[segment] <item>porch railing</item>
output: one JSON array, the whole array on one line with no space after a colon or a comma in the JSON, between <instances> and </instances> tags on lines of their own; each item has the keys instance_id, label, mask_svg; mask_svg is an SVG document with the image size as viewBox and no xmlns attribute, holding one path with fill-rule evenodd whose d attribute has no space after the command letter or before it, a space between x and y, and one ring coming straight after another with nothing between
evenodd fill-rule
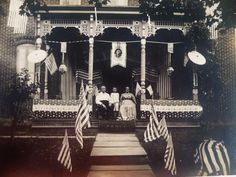
<instances>
[{"instance_id":1,"label":"porch railing","mask_svg":"<svg viewBox=\"0 0 236 177\"><path fill-rule=\"evenodd\" d=\"M150 112L152 103L154 105L158 118L161 118L164 114L168 120L194 120L198 119L201 115L203 111L202 107L198 101L188 100L151 100L147 99L147 100L141 102L140 109L140 115L139 119L149 119L151 112ZM35 119L74 119L77 113L78 109L79 101L77 100L55 100L47 99L49 100L41 99L36 99L33 101L33 105L32 109L34 114Z\"/></svg>"}]
</instances>

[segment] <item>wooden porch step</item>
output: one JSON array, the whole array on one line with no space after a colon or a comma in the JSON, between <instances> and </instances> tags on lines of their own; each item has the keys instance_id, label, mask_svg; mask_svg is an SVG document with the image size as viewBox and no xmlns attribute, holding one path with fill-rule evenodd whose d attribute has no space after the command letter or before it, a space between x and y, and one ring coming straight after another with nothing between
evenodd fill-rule
<instances>
[{"instance_id":1,"label":"wooden porch step","mask_svg":"<svg viewBox=\"0 0 236 177\"><path fill-rule=\"evenodd\" d=\"M91 163L94 165L106 165L110 164L117 165L124 165L131 164L135 165L146 164L148 161L147 154L141 145L138 139L135 134L131 133L125 133L121 134L113 133L98 133L95 140L91 154Z\"/></svg>"},{"instance_id":2,"label":"wooden porch step","mask_svg":"<svg viewBox=\"0 0 236 177\"><path fill-rule=\"evenodd\" d=\"M113 170L116 171L125 171L138 170L136 171L145 170L151 170L151 167L150 166L146 164L147 165L102 165L104 166L95 165L91 166L90 170L95 171Z\"/></svg>"},{"instance_id":3,"label":"wooden porch step","mask_svg":"<svg viewBox=\"0 0 236 177\"><path fill-rule=\"evenodd\" d=\"M94 147L91 154L92 158L94 156L145 156L147 155L143 148L141 147Z\"/></svg>"},{"instance_id":4,"label":"wooden porch step","mask_svg":"<svg viewBox=\"0 0 236 177\"><path fill-rule=\"evenodd\" d=\"M99 133L96 137L96 138L91 155L92 157L97 156L145 156L147 155L145 151L139 142L139 141L135 134L125 134L105 133Z\"/></svg>"},{"instance_id":5,"label":"wooden porch step","mask_svg":"<svg viewBox=\"0 0 236 177\"><path fill-rule=\"evenodd\" d=\"M151 166L145 165L124 165L126 166L120 165L109 165L105 166L92 166L88 175L88 177L127 177L135 177L133 176L142 177L155 177L155 176L150 167Z\"/></svg>"},{"instance_id":6,"label":"wooden porch step","mask_svg":"<svg viewBox=\"0 0 236 177\"><path fill-rule=\"evenodd\" d=\"M127 141L127 142L120 141L116 141L112 142L113 141L107 142L99 141L95 141L94 146L95 147L125 147L123 146L130 147L138 147L140 145L139 142L134 142L130 141L132 142Z\"/></svg>"}]
</instances>

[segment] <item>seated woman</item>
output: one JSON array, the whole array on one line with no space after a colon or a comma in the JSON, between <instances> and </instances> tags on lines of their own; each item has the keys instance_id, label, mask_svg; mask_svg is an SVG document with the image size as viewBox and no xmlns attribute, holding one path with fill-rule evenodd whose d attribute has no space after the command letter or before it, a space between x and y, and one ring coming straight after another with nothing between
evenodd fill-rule
<instances>
[{"instance_id":1,"label":"seated woman","mask_svg":"<svg viewBox=\"0 0 236 177\"><path fill-rule=\"evenodd\" d=\"M136 119L136 101L135 96L131 93L130 92L130 88L128 87L125 88L125 93L122 94L120 98L120 114L123 120L131 120Z\"/></svg>"}]
</instances>

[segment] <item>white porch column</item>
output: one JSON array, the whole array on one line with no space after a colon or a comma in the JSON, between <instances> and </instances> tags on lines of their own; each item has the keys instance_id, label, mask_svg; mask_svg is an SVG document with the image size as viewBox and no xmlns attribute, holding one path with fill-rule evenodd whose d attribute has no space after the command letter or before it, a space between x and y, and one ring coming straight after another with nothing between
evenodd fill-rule
<instances>
[{"instance_id":1,"label":"white porch column","mask_svg":"<svg viewBox=\"0 0 236 177\"><path fill-rule=\"evenodd\" d=\"M48 70L46 64L45 65L45 70L44 85L44 99L48 99ZM46 47L47 53L49 51L49 47L47 44Z\"/></svg>"},{"instance_id":2,"label":"white porch column","mask_svg":"<svg viewBox=\"0 0 236 177\"><path fill-rule=\"evenodd\" d=\"M37 15L36 24L36 34L37 38L36 41L36 49L41 49L42 43L42 39L40 38L41 28L40 24L41 18L40 14ZM40 72L41 68L40 65L42 64L37 64L35 65L36 69L35 70L37 71L36 75L37 81L35 78L35 81L37 84L40 83ZM35 95L35 99L36 98L40 99L41 97L41 90L39 85L37 89L37 94Z\"/></svg>"},{"instance_id":3,"label":"white porch column","mask_svg":"<svg viewBox=\"0 0 236 177\"><path fill-rule=\"evenodd\" d=\"M194 67L193 70L193 91L192 89L193 99L194 101L198 101L198 76L196 71Z\"/></svg>"},{"instance_id":4,"label":"white porch column","mask_svg":"<svg viewBox=\"0 0 236 177\"><path fill-rule=\"evenodd\" d=\"M35 64L35 72L36 70L35 77L36 77L35 82L36 84L40 84L41 82L40 77L41 79L41 65L42 64L39 63ZM41 38L37 38L36 41L36 49L41 49L42 44L42 40ZM41 97L41 91L40 86L38 86L36 95L35 96L36 99L40 99Z\"/></svg>"},{"instance_id":5,"label":"white porch column","mask_svg":"<svg viewBox=\"0 0 236 177\"><path fill-rule=\"evenodd\" d=\"M48 70L45 64L45 72L44 85L44 99L48 99Z\"/></svg>"},{"instance_id":6,"label":"white porch column","mask_svg":"<svg viewBox=\"0 0 236 177\"><path fill-rule=\"evenodd\" d=\"M94 57L94 37L90 37L89 40L89 60L88 71L88 75L89 79L88 77L89 91L89 99L88 97L89 104L92 104L92 91L93 87L92 89L93 85L93 73Z\"/></svg>"},{"instance_id":7,"label":"white porch column","mask_svg":"<svg viewBox=\"0 0 236 177\"><path fill-rule=\"evenodd\" d=\"M141 100L145 100L146 98L145 94L146 90L145 84L146 78L146 38L142 38L141 41L141 89L142 87L141 94Z\"/></svg>"},{"instance_id":8,"label":"white porch column","mask_svg":"<svg viewBox=\"0 0 236 177\"><path fill-rule=\"evenodd\" d=\"M92 98L93 82L93 75L94 59L94 38L95 34L94 29L95 22L94 21L93 15L90 15L89 33L89 59L88 64L89 62L88 67L88 81L89 89L88 102L91 106L92 104Z\"/></svg>"}]
</instances>

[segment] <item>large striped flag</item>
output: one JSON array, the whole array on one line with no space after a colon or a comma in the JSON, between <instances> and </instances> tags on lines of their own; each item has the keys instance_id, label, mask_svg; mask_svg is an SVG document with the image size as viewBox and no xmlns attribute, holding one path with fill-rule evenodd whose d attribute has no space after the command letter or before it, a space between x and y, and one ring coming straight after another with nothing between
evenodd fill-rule
<instances>
[{"instance_id":1,"label":"large striped flag","mask_svg":"<svg viewBox=\"0 0 236 177\"><path fill-rule=\"evenodd\" d=\"M62 147L58 156L57 160L67 168L65 169L68 169L71 173L72 169L72 165L71 160L70 150L68 137L67 130L65 130L65 133L64 138L62 143Z\"/></svg>"},{"instance_id":2,"label":"large striped flag","mask_svg":"<svg viewBox=\"0 0 236 177\"><path fill-rule=\"evenodd\" d=\"M58 68L53 54L52 52L45 60L46 61L44 61L51 75L55 73L56 72Z\"/></svg>"},{"instance_id":3,"label":"large striped flag","mask_svg":"<svg viewBox=\"0 0 236 177\"><path fill-rule=\"evenodd\" d=\"M158 126L158 130L161 137L163 137L164 140L167 141L169 137L168 129L167 126L165 116L165 114L160 121Z\"/></svg>"},{"instance_id":4,"label":"large striped flag","mask_svg":"<svg viewBox=\"0 0 236 177\"><path fill-rule=\"evenodd\" d=\"M86 95L83 84L83 80L82 79L80 90L79 100L79 105L78 112L75 123L75 132L76 138L80 145L81 145L81 150L83 147L83 136L82 129L88 128L92 125L90 125L89 114L89 107L88 102L86 98Z\"/></svg>"},{"instance_id":5,"label":"large striped flag","mask_svg":"<svg viewBox=\"0 0 236 177\"><path fill-rule=\"evenodd\" d=\"M176 175L177 173L175 161L174 149L173 145L172 136L170 132L169 137L167 143L165 154L164 156L165 168L166 169L169 171L170 171L171 175Z\"/></svg>"},{"instance_id":6,"label":"large striped flag","mask_svg":"<svg viewBox=\"0 0 236 177\"><path fill-rule=\"evenodd\" d=\"M227 149L226 148L223 142L218 141L210 139L205 139L199 146L196 150L196 154L195 152L194 157L195 164L199 164L200 168L197 175L201 176L204 175L204 176L211 175L229 175L230 171L230 160Z\"/></svg>"},{"instance_id":7,"label":"large striped flag","mask_svg":"<svg viewBox=\"0 0 236 177\"><path fill-rule=\"evenodd\" d=\"M151 107L152 116L150 117L150 121L147 126L147 128L144 133L144 141L146 142L150 142L155 140L160 137L160 135L158 129L159 124L157 116L153 105Z\"/></svg>"},{"instance_id":8,"label":"large striped flag","mask_svg":"<svg viewBox=\"0 0 236 177\"><path fill-rule=\"evenodd\" d=\"M20 33L24 34L26 33L28 17L25 14L23 15L20 14L20 7L23 5L24 1L22 0L10 0L9 11L8 19L7 24L8 25L6 26L13 27L14 31L12 32L16 33Z\"/></svg>"}]
</instances>

